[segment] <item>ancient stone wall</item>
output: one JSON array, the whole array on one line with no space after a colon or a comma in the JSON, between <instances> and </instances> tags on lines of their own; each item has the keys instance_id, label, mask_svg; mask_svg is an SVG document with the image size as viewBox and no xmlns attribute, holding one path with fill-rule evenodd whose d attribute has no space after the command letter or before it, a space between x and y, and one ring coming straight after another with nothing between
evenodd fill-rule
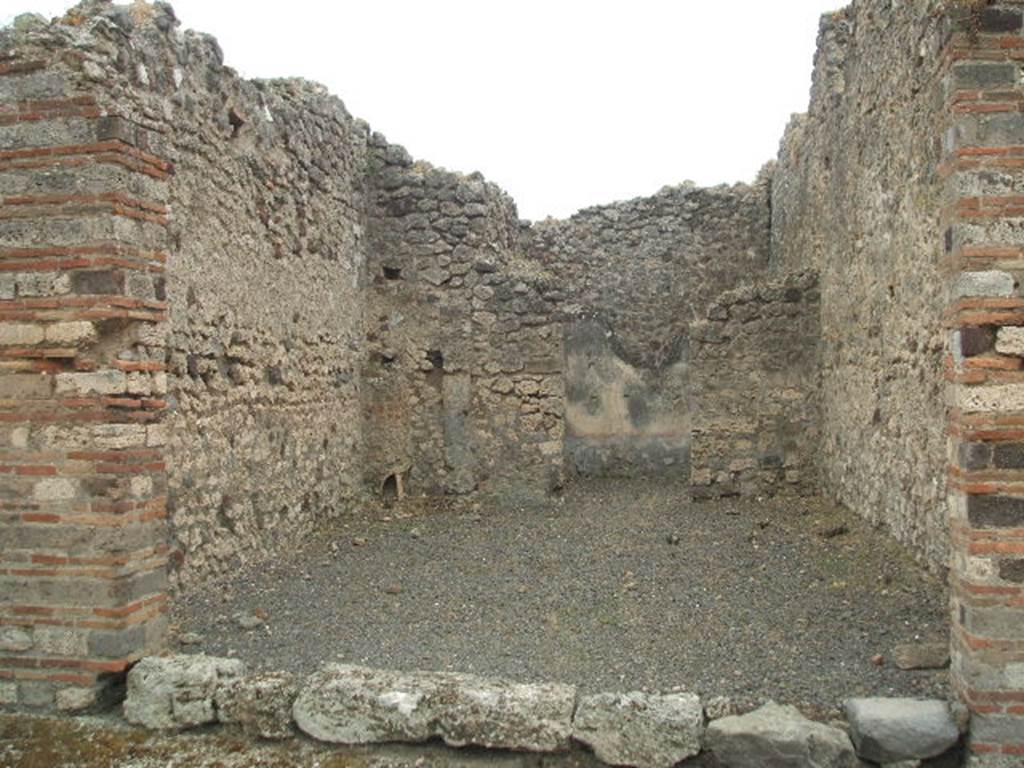
<instances>
[{"instance_id":1,"label":"ancient stone wall","mask_svg":"<svg viewBox=\"0 0 1024 768\"><path fill-rule=\"evenodd\" d=\"M1020 69L1024 58L1024 8L1021 3L1000 3L987 7L961 8L952 16L951 35L943 55L945 120L941 127L944 188L941 242L949 267L945 321L948 344L949 509L953 551L951 579L953 639L952 664L954 684L973 712L970 745L975 765L1018 765L1024 752L1024 446L1024 343L1024 302L1020 287L1024 269L1024 208L1022 158L1024 154L1024 90Z\"/></svg>"},{"instance_id":2,"label":"ancient stone wall","mask_svg":"<svg viewBox=\"0 0 1024 768\"><path fill-rule=\"evenodd\" d=\"M83 708L161 638L168 572L182 585L284 550L325 517L354 512L368 495L536 496L560 486L565 462L573 472L691 478L698 496L822 488L892 533L932 568L953 564L954 681L976 715L973 754L998 761L1022 752L1022 496L1022 253L1022 4L860 1L822 21L810 110L787 129L777 165L751 186L666 189L651 197L582 211L564 222L520 223L510 198L486 181L421 164L352 117L319 87L299 81L247 82L225 68L213 39L179 31L168 6L87 1L53 25L29 19L0 34L0 654L0 705Z\"/></svg>"},{"instance_id":3,"label":"ancient stone wall","mask_svg":"<svg viewBox=\"0 0 1024 768\"><path fill-rule=\"evenodd\" d=\"M169 510L172 532L172 560L178 580L203 578L243 561L265 556L305 533L315 521L346 509L356 490L359 430L356 412L357 360L362 332L363 184L367 154L367 130L319 87L299 81L246 82L224 67L215 40L199 33L178 33L171 12L159 6L124 9L113 6L84 17L75 29L75 46L95 45L96 55L89 57L90 76L104 88L129 120L160 133L174 171L168 182L170 259L165 291L170 305L170 334L167 343Z\"/></svg>"},{"instance_id":4,"label":"ancient stone wall","mask_svg":"<svg viewBox=\"0 0 1024 768\"><path fill-rule=\"evenodd\" d=\"M690 405L693 423L692 490L695 498L773 493L784 487L806 493L815 491L819 419L818 396L820 357L819 297L816 273L800 273L775 280L749 284L724 292L709 309L707 319L691 326L692 395Z\"/></svg>"},{"instance_id":5,"label":"ancient stone wall","mask_svg":"<svg viewBox=\"0 0 1024 768\"><path fill-rule=\"evenodd\" d=\"M824 490L866 518L883 526L932 567L944 568L948 557L948 528L944 506L945 427L941 361L944 338L938 321L944 301L941 237L935 233L941 206L938 137L943 105L938 70L944 23L936 2L896 3L860 0L844 10L822 17L809 114L795 118L784 138L772 183L772 262L779 272L812 268L820 271L822 355L820 469Z\"/></svg>"},{"instance_id":6,"label":"ancient stone wall","mask_svg":"<svg viewBox=\"0 0 1024 768\"><path fill-rule=\"evenodd\" d=\"M464 176L414 162L403 149L374 136L374 157L370 177L372 192L368 262L367 352L363 373L363 421L366 437L364 474L371 492L463 495L475 492L493 494L499 490L541 493L561 484L562 386L561 338L550 290L556 281L525 262L517 252L519 225L514 204L506 194L477 175Z\"/></svg>"},{"instance_id":7,"label":"ancient stone wall","mask_svg":"<svg viewBox=\"0 0 1024 768\"><path fill-rule=\"evenodd\" d=\"M700 189L688 184L665 189L650 197L586 209L565 220L535 222L525 234L523 248L530 261L558 276L561 282L558 298L565 329L566 449L568 469L578 474L651 475L687 480L690 448L689 379L691 374L689 324L705 315L710 298L767 268L769 243L768 186L761 183Z\"/></svg>"},{"instance_id":8,"label":"ancient stone wall","mask_svg":"<svg viewBox=\"0 0 1024 768\"><path fill-rule=\"evenodd\" d=\"M165 627L167 565L165 428L162 423L167 393L165 267L170 253L167 144L158 127L126 119L92 62L117 48L107 44L106 32L89 38L73 26L0 31L0 453L0 704L26 708L80 709L103 699L130 664L158 647Z\"/></svg>"},{"instance_id":9,"label":"ancient stone wall","mask_svg":"<svg viewBox=\"0 0 1024 768\"><path fill-rule=\"evenodd\" d=\"M171 184L175 252L167 288L171 305L169 446L171 507L177 550L185 556L183 575L194 569L205 575L238 559L265 556L308 531L314 522L347 511L357 491L360 442L357 393L364 301L361 282L364 259L363 172L367 157L366 129L347 114L342 104L306 82L284 81L253 84L224 76L210 39L189 36L183 49L182 82L172 97L175 176Z\"/></svg>"}]
</instances>

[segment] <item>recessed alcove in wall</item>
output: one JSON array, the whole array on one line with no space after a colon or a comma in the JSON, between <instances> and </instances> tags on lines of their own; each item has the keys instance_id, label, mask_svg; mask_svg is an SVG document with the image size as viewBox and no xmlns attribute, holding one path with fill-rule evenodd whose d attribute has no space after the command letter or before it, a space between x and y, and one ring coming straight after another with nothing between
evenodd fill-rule
<instances>
[{"instance_id":1,"label":"recessed alcove in wall","mask_svg":"<svg viewBox=\"0 0 1024 768\"><path fill-rule=\"evenodd\" d=\"M565 452L570 471L581 476L662 477L688 483L691 434L689 374L685 339L672 345L682 353L676 358L659 367L644 368L627 361L616 347L616 335L603 320L593 318L576 320L564 325L565 375Z\"/></svg>"}]
</instances>

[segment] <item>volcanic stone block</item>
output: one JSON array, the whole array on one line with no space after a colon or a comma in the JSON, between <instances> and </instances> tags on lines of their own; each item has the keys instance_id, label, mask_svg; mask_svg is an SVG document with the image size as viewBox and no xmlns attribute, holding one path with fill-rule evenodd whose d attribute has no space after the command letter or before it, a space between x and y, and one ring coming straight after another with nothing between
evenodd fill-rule
<instances>
[{"instance_id":1,"label":"volcanic stone block","mask_svg":"<svg viewBox=\"0 0 1024 768\"><path fill-rule=\"evenodd\" d=\"M239 724L248 735L269 739L285 739L295 735L292 726L292 708L298 693L298 681L291 675L280 673L243 677L228 681L217 690L216 699L219 722Z\"/></svg>"},{"instance_id":2,"label":"volcanic stone block","mask_svg":"<svg viewBox=\"0 0 1024 768\"><path fill-rule=\"evenodd\" d=\"M878 763L889 763L912 759L924 759L940 755L955 745L959 739L960 734L948 705L945 701L898 698L861 698L848 700L844 705L851 728L851 736L859 756Z\"/></svg>"},{"instance_id":3,"label":"volcanic stone block","mask_svg":"<svg viewBox=\"0 0 1024 768\"><path fill-rule=\"evenodd\" d=\"M452 746L476 745L485 747L544 752L568 749L575 695L574 687L561 685L525 685L467 675L386 671L346 665L329 665L306 680L292 710L295 722L304 733L321 741L346 744L394 742L421 742L438 736Z\"/></svg>"},{"instance_id":4,"label":"volcanic stone block","mask_svg":"<svg viewBox=\"0 0 1024 768\"><path fill-rule=\"evenodd\" d=\"M732 768L850 768L862 765L855 753L849 738L842 730L806 719L794 706L783 706L771 702L745 715L726 717L712 722L706 731L705 746L719 762Z\"/></svg>"},{"instance_id":5,"label":"volcanic stone block","mask_svg":"<svg viewBox=\"0 0 1024 768\"><path fill-rule=\"evenodd\" d=\"M180 729L215 722L217 718L215 699L219 689L227 681L244 674L244 665L240 660L210 657L201 654L143 658L129 673L127 683L127 697L124 704L124 715L130 722L154 729Z\"/></svg>"},{"instance_id":6,"label":"volcanic stone block","mask_svg":"<svg viewBox=\"0 0 1024 768\"><path fill-rule=\"evenodd\" d=\"M598 758L611 765L634 766L638 768L668 768L700 751L704 727L701 701L697 695L689 693L658 695L631 692L627 693L606 693L582 698L573 721L573 737L593 749Z\"/></svg>"}]
</instances>

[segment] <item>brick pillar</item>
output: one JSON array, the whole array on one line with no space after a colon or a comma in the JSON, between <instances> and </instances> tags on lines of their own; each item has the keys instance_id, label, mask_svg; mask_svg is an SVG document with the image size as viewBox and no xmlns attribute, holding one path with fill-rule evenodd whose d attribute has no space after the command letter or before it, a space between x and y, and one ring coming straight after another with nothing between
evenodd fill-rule
<instances>
[{"instance_id":1,"label":"brick pillar","mask_svg":"<svg viewBox=\"0 0 1024 768\"><path fill-rule=\"evenodd\" d=\"M167 211L163 203L170 166L149 149L159 137L101 108L93 94L79 84L73 59L0 58L0 485L0 707L85 709L112 689L129 664L158 643L166 622L166 487L161 419L166 388L164 272Z\"/></svg>"},{"instance_id":2,"label":"brick pillar","mask_svg":"<svg viewBox=\"0 0 1024 768\"><path fill-rule=\"evenodd\" d=\"M948 45L944 85L946 123L943 127L943 164L947 193L943 241L951 273L950 304L946 319L950 332L949 499L951 534L952 668L954 685L971 710L970 764L980 766L1019 766L1024 764L1024 301L1020 284L1024 283L1024 112L1022 9L1019 3L1001 3L962 12Z\"/></svg>"}]
</instances>

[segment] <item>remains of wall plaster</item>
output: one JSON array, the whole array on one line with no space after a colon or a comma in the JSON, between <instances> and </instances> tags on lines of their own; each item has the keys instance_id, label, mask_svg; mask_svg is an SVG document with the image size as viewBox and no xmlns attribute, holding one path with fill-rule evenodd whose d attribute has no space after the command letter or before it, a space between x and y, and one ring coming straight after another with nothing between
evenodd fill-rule
<instances>
[{"instance_id":1,"label":"remains of wall plaster","mask_svg":"<svg viewBox=\"0 0 1024 768\"><path fill-rule=\"evenodd\" d=\"M569 470L580 475L655 475L687 481L689 470L689 325L705 313L710 297L767 269L769 232L768 186L764 179L755 184L701 189L689 184L666 188L650 197L586 209L563 221L539 221L524 231L523 245L527 258L560 277L558 304L564 319L566 370L566 459Z\"/></svg>"}]
</instances>

